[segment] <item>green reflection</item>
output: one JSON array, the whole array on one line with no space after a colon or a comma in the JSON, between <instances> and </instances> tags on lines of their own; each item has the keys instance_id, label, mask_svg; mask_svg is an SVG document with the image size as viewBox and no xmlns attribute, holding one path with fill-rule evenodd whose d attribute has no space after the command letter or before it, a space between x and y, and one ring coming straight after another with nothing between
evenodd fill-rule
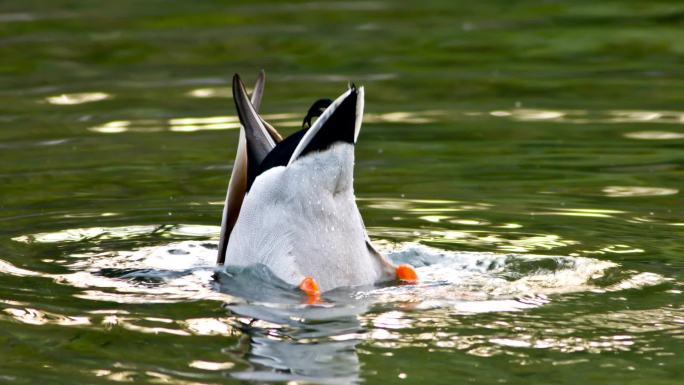
<instances>
[{"instance_id":1,"label":"green reflection","mask_svg":"<svg viewBox=\"0 0 684 385\"><path fill-rule=\"evenodd\" d=\"M682 89L682 4L673 1L567 2L518 1L458 2L444 0L291 2L149 0L145 1L26 0L0 3L0 286L0 381L11 383L232 383L234 373L293 373L313 366L284 365L276 359L301 354L302 362L342 357L338 368L363 384L412 383L508 383L681 384L683 282L682 225ZM428 279L422 286L380 288L375 301L352 325L329 338L311 336L320 326L293 328L227 313L220 303L236 300L211 287L213 249L238 129L228 85L234 71L250 79L262 67L269 73L263 107L265 118L287 133L296 130L312 100L337 95L349 79L367 87L366 123L357 146L355 186L366 226L384 252L397 252L413 241L436 246L437 253L417 252L411 258L445 258L460 253L473 258L460 264L421 266ZM311 352L317 341L333 350Z\"/></svg>"}]
</instances>

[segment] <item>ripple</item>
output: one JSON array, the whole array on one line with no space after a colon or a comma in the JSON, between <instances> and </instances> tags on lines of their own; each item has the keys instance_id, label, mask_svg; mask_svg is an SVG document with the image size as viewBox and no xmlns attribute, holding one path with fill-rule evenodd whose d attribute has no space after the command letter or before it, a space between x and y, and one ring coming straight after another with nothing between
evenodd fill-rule
<instances>
[{"instance_id":1,"label":"ripple","mask_svg":"<svg viewBox=\"0 0 684 385\"><path fill-rule=\"evenodd\" d=\"M350 298L370 300L374 303L412 303L414 307L424 309L446 307L462 313L517 311L545 305L551 301L550 296L578 292L610 292L660 284L666 279L656 273L622 272L626 275L618 282L600 283L607 273L620 268L616 263L583 257L448 251L408 242L391 249L381 242L384 253L396 263L409 263L416 266L421 282L416 285L386 286L365 290L342 290L342 294L331 294L335 301ZM123 303L167 303L201 299L233 302L247 293L231 290L229 294L219 290L215 278L215 241L192 240L168 242L160 245L139 247L131 249L102 251L108 242L163 235L181 237L214 237L219 229L214 226L186 225L164 226L147 225L74 229L15 237L15 241L27 243L73 243L81 246L82 250L73 250L67 258L54 261L70 271L62 274L49 274L18 268L8 262L0 261L0 273L18 276L36 276L49 278L58 283L80 289L73 297L93 301ZM194 319L182 327L201 334L223 334L231 332L213 319ZM518 239L516 245L521 248L529 248L528 244L550 244L554 247L559 238L538 236ZM625 245L616 245L604 252L638 252ZM267 277L246 277L245 290L253 290L253 280ZM265 298L277 298L276 294L268 292ZM298 296L294 296L295 304L299 304Z\"/></svg>"},{"instance_id":2,"label":"ripple","mask_svg":"<svg viewBox=\"0 0 684 385\"><path fill-rule=\"evenodd\" d=\"M436 199L418 199L394 198L387 197L383 198L357 198L357 201L366 202L367 207L376 209L398 211L406 213L431 214L440 215L446 212L471 211L483 211L490 210L493 206L492 204L483 202L463 202L450 200ZM446 219L447 217L441 218Z\"/></svg>"},{"instance_id":3,"label":"ripple","mask_svg":"<svg viewBox=\"0 0 684 385\"><path fill-rule=\"evenodd\" d=\"M523 253L544 250L550 250L556 248L570 246L578 243L577 241L566 239L558 235L550 234L542 234L520 233L515 232L509 233L502 233L479 230L469 230L465 231L455 230L432 230L421 233L412 232L413 237L425 242L445 244L464 245L479 247L488 246L502 251Z\"/></svg>"},{"instance_id":4,"label":"ripple","mask_svg":"<svg viewBox=\"0 0 684 385\"><path fill-rule=\"evenodd\" d=\"M86 313L64 315L9 300L0 301L0 319L31 325L54 325L83 328L120 328L129 332L188 339L194 336L250 337L239 339L247 355L223 360L194 358L185 365L205 373L220 372L237 379L255 381L292 381L337 384L359 383L362 375L358 344L384 350L406 347L425 347L435 352L459 350L468 355L484 357L505 355L525 360L531 349L543 349L563 353L647 350L647 344L632 334L652 330L679 331L683 322L681 309L632 310L574 316L570 323L565 313L546 312L543 318L533 312L536 308L565 303L579 293L608 297L623 291L646 288L672 281L656 273L628 270L614 262L584 257L449 251L412 242L393 246L380 241L381 251L396 263L410 263L416 266L421 281L411 285L384 284L374 287L338 289L324 294L322 303L308 307L299 294L269 284L264 277L245 274L224 280L225 273L215 274L215 239L218 227L180 224L82 228L14 237L15 242L69 245L69 254L51 261L68 271L59 275L17 268L7 261L0 261L0 274L51 280L74 289L73 297L94 303ZM138 313L138 306L123 311L114 303L152 305L198 300L220 301L229 314L181 318L150 312ZM122 381L132 380L130 368L100 369L97 375ZM248 363L248 369L234 367L235 359ZM171 240L167 237L193 237L201 240ZM579 329L598 330L603 332L578 334ZM262 299L252 299L254 293L263 291ZM626 245L614 245L615 250L626 251ZM607 326L615 328L613 333L604 332ZM559 359L557 364L571 364Z\"/></svg>"},{"instance_id":5,"label":"ripple","mask_svg":"<svg viewBox=\"0 0 684 385\"><path fill-rule=\"evenodd\" d=\"M110 94L103 92L88 92L84 93L61 94L59 95L46 97L45 100L49 103L55 105L74 105L87 103L100 101L112 98Z\"/></svg>"},{"instance_id":6,"label":"ripple","mask_svg":"<svg viewBox=\"0 0 684 385\"><path fill-rule=\"evenodd\" d=\"M398 111L396 112L391 112L380 114L374 114L370 113L364 114L364 123L390 123L413 124L425 124L435 122L436 118L434 112L430 111Z\"/></svg>"},{"instance_id":7,"label":"ripple","mask_svg":"<svg viewBox=\"0 0 684 385\"><path fill-rule=\"evenodd\" d=\"M100 125L88 128L88 130L94 132L108 134L127 132L131 123L130 121L111 121Z\"/></svg>"},{"instance_id":8,"label":"ripple","mask_svg":"<svg viewBox=\"0 0 684 385\"><path fill-rule=\"evenodd\" d=\"M602 191L607 197L634 197L657 196L673 195L678 193L679 189L656 187L628 186L606 186Z\"/></svg>"},{"instance_id":9,"label":"ripple","mask_svg":"<svg viewBox=\"0 0 684 385\"><path fill-rule=\"evenodd\" d=\"M676 111L621 110L594 111L584 110L562 110L540 109L516 108L508 110L497 110L486 112L469 112L465 115L472 116L492 116L498 118L520 121L550 121L562 123L580 124L623 123L645 123L678 124L684 123L684 112ZM641 138L637 137L636 139L654 139L652 138Z\"/></svg>"},{"instance_id":10,"label":"ripple","mask_svg":"<svg viewBox=\"0 0 684 385\"><path fill-rule=\"evenodd\" d=\"M684 139L684 133L671 132L667 131L638 131L636 132L631 132L624 134L624 136L631 139L652 140L669 140Z\"/></svg>"},{"instance_id":11,"label":"ripple","mask_svg":"<svg viewBox=\"0 0 684 385\"><path fill-rule=\"evenodd\" d=\"M226 370L232 368L235 364L231 362L216 362L202 361L196 360L189 363L188 366L195 368L204 370L215 371Z\"/></svg>"},{"instance_id":12,"label":"ripple","mask_svg":"<svg viewBox=\"0 0 684 385\"><path fill-rule=\"evenodd\" d=\"M232 94L230 90L226 87L216 87L212 88L199 88L189 91L187 95L191 97L198 98L232 98Z\"/></svg>"},{"instance_id":13,"label":"ripple","mask_svg":"<svg viewBox=\"0 0 684 385\"><path fill-rule=\"evenodd\" d=\"M182 117L167 119L122 119L103 122L87 128L88 131L104 134L117 134L130 132L143 133L151 133L164 131L173 132L193 132L211 130L235 130L240 128L238 116L220 115L218 116L196 117ZM413 112L397 111L380 114L366 114L363 119L367 123L423 124L436 121L436 116L441 113L437 111L431 111ZM278 128L301 127L302 114L293 113L263 114L264 119L272 123ZM197 97L220 97L219 94L211 93L205 89L201 89L207 92L199 94L206 96L194 96ZM61 99L54 99L55 103L59 103ZM67 103L65 98L63 104ZM67 100L76 100L72 98Z\"/></svg>"},{"instance_id":14,"label":"ripple","mask_svg":"<svg viewBox=\"0 0 684 385\"><path fill-rule=\"evenodd\" d=\"M465 252L449 252L416 244L409 244L388 256L397 263L411 263L417 266L421 281L416 290L386 288L360 294L366 296L378 296L378 302L413 302L414 306L421 309L447 307L463 313L471 313L509 311L516 311L540 306L549 302L549 295L588 291L601 288L596 281L601 278L610 270L619 267L614 263L590 258Z\"/></svg>"},{"instance_id":15,"label":"ripple","mask_svg":"<svg viewBox=\"0 0 684 385\"><path fill-rule=\"evenodd\" d=\"M215 226L183 224L185 225L133 225L117 227L98 227L69 229L58 231L32 234L12 238L13 241L25 243L31 243L35 242L44 243L75 242L79 242L94 239L102 240L113 239L127 239L147 235L152 235L161 232L170 235L193 236L206 236L218 233L221 227Z\"/></svg>"},{"instance_id":16,"label":"ripple","mask_svg":"<svg viewBox=\"0 0 684 385\"><path fill-rule=\"evenodd\" d=\"M578 317L574 320L581 324L587 324L591 326L599 325L623 331L625 333L640 333L673 330L682 330L684 327L684 309L680 308L661 308L659 309L627 310L615 311L606 313L592 314Z\"/></svg>"},{"instance_id":17,"label":"ripple","mask_svg":"<svg viewBox=\"0 0 684 385\"><path fill-rule=\"evenodd\" d=\"M3 311L15 320L21 323L32 325L39 325L52 324L64 326L77 326L88 325L91 323L88 317L72 316L66 316L50 312L38 310L33 308L18 308L11 307L3 309Z\"/></svg>"}]
</instances>

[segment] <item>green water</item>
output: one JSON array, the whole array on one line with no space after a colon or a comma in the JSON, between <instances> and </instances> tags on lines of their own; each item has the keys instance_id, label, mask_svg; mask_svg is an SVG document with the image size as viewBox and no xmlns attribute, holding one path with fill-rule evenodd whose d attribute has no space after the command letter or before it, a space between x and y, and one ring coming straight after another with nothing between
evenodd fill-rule
<instances>
[{"instance_id":1,"label":"green water","mask_svg":"<svg viewBox=\"0 0 684 385\"><path fill-rule=\"evenodd\" d=\"M684 201L681 188L684 171L684 7L679 1L418 1L249 2L153 0L145 1L22 0L0 2L0 384L162 383L183 384L290 382L392 384L684 384ZM349 79L366 86L366 116L356 154L356 191L369 234L386 254L415 263L424 280L417 286L382 287L345 300L329 299L330 308L273 308L225 293L212 276L211 262L238 133L229 86L232 74L239 71L250 84L261 67L268 75L262 113L284 133L294 132L312 101L341 94Z\"/></svg>"}]
</instances>

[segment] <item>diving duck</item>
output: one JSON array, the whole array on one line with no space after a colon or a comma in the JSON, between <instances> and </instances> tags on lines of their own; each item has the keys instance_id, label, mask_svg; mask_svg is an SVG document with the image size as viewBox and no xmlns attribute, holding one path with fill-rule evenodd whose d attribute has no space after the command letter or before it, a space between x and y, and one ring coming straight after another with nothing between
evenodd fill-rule
<instances>
[{"instance_id":1,"label":"diving duck","mask_svg":"<svg viewBox=\"0 0 684 385\"><path fill-rule=\"evenodd\" d=\"M355 199L353 186L354 150L360 131L364 107L364 88L350 84L347 90L334 101L323 99L314 103L304 120L302 129L283 139L276 129L258 114L265 82L265 74L261 70L250 99L238 74L233 77L233 97L241 125L237 151L224 206L217 260L218 265L243 267L261 264L267 266L272 273L285 282L299 288L312 298L334 288L368 285L396 279L412 282L417 281L416 271L409 265L396 266L376 250L367 233Z\"/></svg>"}]
</instances>

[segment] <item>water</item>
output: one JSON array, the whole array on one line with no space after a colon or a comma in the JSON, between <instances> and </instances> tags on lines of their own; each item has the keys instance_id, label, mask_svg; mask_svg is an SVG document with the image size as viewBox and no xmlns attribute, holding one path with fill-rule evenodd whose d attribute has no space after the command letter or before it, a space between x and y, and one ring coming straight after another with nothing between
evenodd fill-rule
<instances>
[{"instance_id":1,"label":"water","mask_svg":"<svg viewBox=\"0 0 684 385\"><path fill-rule=\"evenodd\" d=\"M179 384L301 382L333 384L452 383L680 384L684 382L684 271L682 175L684 139L682 5L678 2L501 1L455 4L451 1L393 2L359 1L270 3L201 1L94 2L60 0L1 3L0 14L0 383L170 383ZM339 95L349 79L366 86L366 116L357 150L356 187L358 202L372 239L393 260L417 265L421 283L338 290L325 295L323 303L308 307L298 293L282 289L263 269L216 275L213 266L222 202L238 135L229 86L232 74L239 71L249 83L262 67L268 74L263 110L266 117L286 134L295 130L313 100Z\"/></svg>"}]
</instances>

